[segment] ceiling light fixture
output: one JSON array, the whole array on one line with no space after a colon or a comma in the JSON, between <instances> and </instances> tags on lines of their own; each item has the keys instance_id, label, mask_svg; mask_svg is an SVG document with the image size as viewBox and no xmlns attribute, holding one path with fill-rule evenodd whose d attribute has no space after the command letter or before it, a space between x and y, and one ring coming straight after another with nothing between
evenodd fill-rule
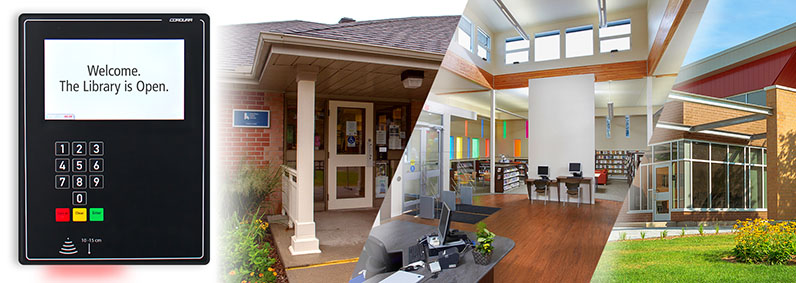
<instances>
[{"instance_id":1,"label":"ceiling light fixture","mask_svg":"<svg viewBox=\"0 0 796 283\"><path fill-rule=\"evenodd\" d=\"M607 19L606 4L606 0L597 0L598 4L598 8L599 26L600 28L604 28L607 27Z\"/></svg>"},{"instance_id":2,"label":"ceiling light fixture","mask_svg":"<svg viewBox=\"0 0 796 283\"><path fill-rule=\"evenodd\" d=\"M414 89L418 88L422 85L424 78L424 72L419 70L406 70L401 73L401 80L403 84L404 88L410 89Z\"/></svg>"},{"instance_id":3,"label":"ceiling light fixture","mask_svg":"<svg viewBox=\"0 0 796 283\"><path fill-rule=\"evenodd\" d=\"M502 1L503 0L493 0L505 17L524 40L530 40L530 39L529 35L525 32L521 26L508 9Z\"/></svg>"}]
</instances>

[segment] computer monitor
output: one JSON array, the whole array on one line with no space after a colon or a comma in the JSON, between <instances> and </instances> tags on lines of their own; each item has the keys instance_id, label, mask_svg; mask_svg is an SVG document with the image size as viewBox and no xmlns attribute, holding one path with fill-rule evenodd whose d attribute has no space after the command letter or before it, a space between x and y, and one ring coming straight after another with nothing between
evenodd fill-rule
<instances>
[{"instance_id":1,"label":"computer monitor","mask_svg":"<svg viewBox=\"0 0 796 283\"><path fill-rule=\"evenodd\" d=\"M538 166L537 173L540 176L548 176L549 174L549 167L547 166Z\"/></svg>"},{"instance_id":2,"label":"computer monitor","mask_svg":"<svg viewBox=\"0 0 796 283\"><path fill-rule=\"evenodd\" d=\"M581 164L579 163L569 163L569 171L572 172L580 172L581 170Z\"/></svg>"},{"instance_id":3,"label":"computer monitor","mask_svg":"<svg viewBox=\"0 0 796 283\"><path fill-rule=\"evenodd\" d=\"M442 207L439 224L438 225L438 233L440 245L444 245L447 237L450 226L451 219L451 211L446 203L442 202Z\"/></svg>"}]
</instances>

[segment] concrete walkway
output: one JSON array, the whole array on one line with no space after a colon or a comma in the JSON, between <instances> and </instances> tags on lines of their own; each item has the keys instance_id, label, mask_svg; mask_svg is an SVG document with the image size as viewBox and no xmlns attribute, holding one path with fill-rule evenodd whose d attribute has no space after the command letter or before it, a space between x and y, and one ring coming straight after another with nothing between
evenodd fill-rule
<instances>
[{"instance_id":1,"label":"concrete walkway","mask_svg":"<svg viewBox=\"0 0 796 283\"><path fill-rule=\"evenodd\" d=\"M640 232L646 232L645 239L659 238L664 231L668 231L667 237L680 236L682 232L682 227L649 228L631 227L614 227L608 239L609 242L616 241L620 241L622 233L626 233L626 240L637 239L641 239ZM685 235L699 235L699 227L685 227ZM715 226L704 226L703 230L705 235L713 235L716 233ZM720 226L719 233L732 233L732 227L726 226Z\"/></svg>"},{"instance_id":2,"label":"concrete walkway","mask_svg":"<svg viewBox=\"0 0 796 283\"><path fill-rule=\"evenodd\" d=\"M294 233L294 229L288 229L287 225L283 223L272 222L271 227L279 254L286 269L289 282L345 282L349 280L378 212L377 208L365 209L315 212L316 230L316 236L319 240L322 253L318 254L292 256L289 251L290 239Z\"/></svg>"}]
</instances>

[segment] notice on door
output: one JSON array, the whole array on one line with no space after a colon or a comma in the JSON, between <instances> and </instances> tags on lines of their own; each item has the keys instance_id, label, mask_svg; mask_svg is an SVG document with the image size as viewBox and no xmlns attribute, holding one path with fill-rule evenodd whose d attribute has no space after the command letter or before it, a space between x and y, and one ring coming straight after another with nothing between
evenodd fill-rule
<instances>
[{"instance_id":1,"label":"notice on door","mask_svg":"<svg viewBox=\"0 0 796 283\"><path fill-rule=\"evenodd\" d=\"M353 136L357 135L357 121L346 121L346 135L349 136Z\"/></svg>"}]
</instances>

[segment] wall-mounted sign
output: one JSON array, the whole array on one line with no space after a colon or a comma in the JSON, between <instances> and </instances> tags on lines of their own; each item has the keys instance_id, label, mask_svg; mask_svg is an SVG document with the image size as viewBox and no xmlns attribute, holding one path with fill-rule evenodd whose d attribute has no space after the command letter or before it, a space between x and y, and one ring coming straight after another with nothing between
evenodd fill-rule
<instances>
[{"instance_id":1,"label":"wall-mounted sign","mask_svg":"<svg viewBox=\"0 0 796 283\"><path fill-rule=\"evenodd\" d=\"M241 127L264 128L270 128L270 110L233 110L233 127Z\"/></svg>"},{"instance_id":2,"label":"wall-mounted sign","mask_svg":"<svg viewBox=\"0 0 796 283\"><path fill-rule=\"evenodd\" d=\"M625 117L625 137L628 138L630 137L630 117L631 116L627 115Z\"/></svg>"}]
</instances>

